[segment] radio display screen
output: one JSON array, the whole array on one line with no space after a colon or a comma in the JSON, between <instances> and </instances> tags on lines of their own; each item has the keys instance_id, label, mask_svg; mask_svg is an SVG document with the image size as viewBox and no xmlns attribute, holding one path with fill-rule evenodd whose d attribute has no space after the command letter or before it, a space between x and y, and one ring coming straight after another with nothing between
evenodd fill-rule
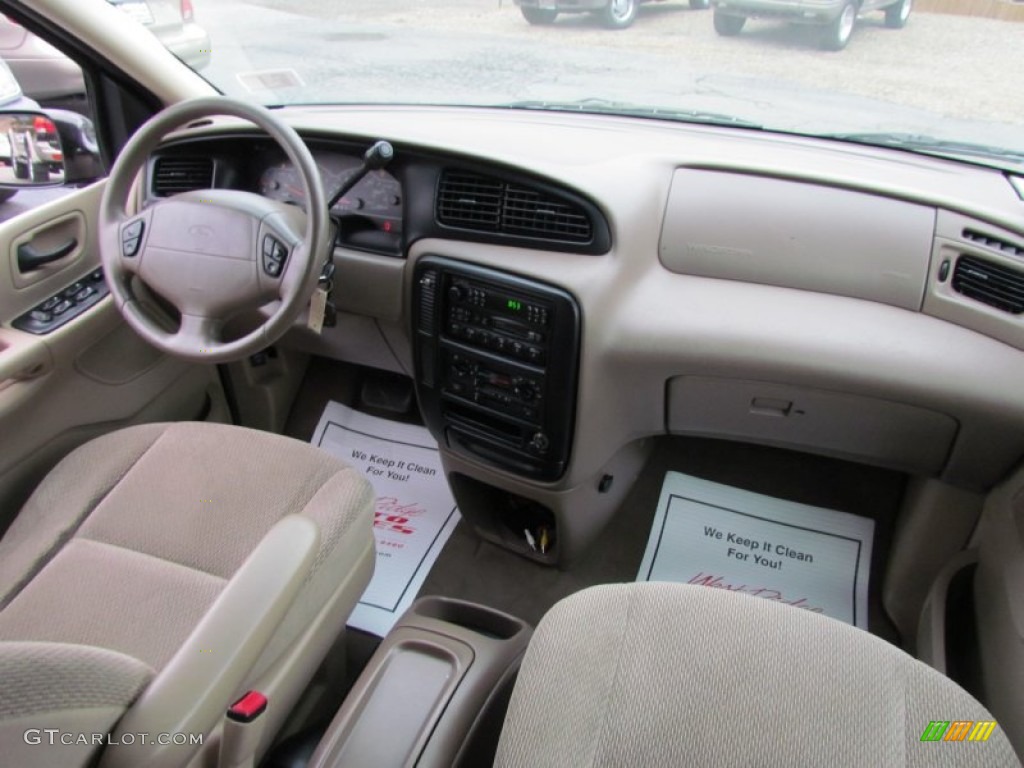
<instances>
[{"instance_id":1,"label":"radio display screen","mask_svg":"<svg viewBox=\"0 0 1024 768\"><path fill-rule=\"evenodd\" d=\"M546 325L547 309L545 305L532 301L528 301L509 294L491 289L486 289L483 305L484 309L495 314L519 320L524 324L537 325Z\"/></svg>"},{"instance_id":2,"label":"radio display screen","mask_svg":"<svg viewBox=\"0 0 1024 768\"><path fill-rule=\"evenodd\" d=\"M485 309L508 315L517 316L524 315L527 307L527 302L492 290L486 290L486 297L484 305Z\"/></svg>"}]
</instances>

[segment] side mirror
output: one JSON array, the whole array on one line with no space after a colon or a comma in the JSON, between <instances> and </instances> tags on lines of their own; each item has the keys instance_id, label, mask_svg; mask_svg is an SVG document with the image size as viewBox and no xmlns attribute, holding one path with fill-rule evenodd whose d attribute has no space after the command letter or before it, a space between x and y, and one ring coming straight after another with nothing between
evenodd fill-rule
<instances>
[{"instance_id":1,"label":"side mirror","mask_svg":"<svg viewBox=\"0 0 1024 768\"><path fill-rule=\"evenodd\" d=\"M102 178L105 174L94 125L91 119L72 111L60 109L48 109L45 113L56 125L64 154L65 173L64 184L73 184L89 182Z\"/></svg>"},{"instance_id":2,"label":"side mirror","mask_svg":"<svg viewBox=\"0 0 1024 768\"><path fill-rule=\"evenodd\" d=\"M94 180L103 174L95 132L91 120L74 112L54 109L47 112L0 112L0 189L18 189L30 187L58 186Z\"/></svg>"},{"instance_id":3,"label":"side mirror","mask_svg":"<svg viewBox=\"0 0 1024 768\"><path fill-rule=\"evenodd\" d=\"M60 185L64 183L64 155L61 140L55 123L44 113L18 112L0 114L0 186L11 188Z\"/></svg>"}]
</instances>

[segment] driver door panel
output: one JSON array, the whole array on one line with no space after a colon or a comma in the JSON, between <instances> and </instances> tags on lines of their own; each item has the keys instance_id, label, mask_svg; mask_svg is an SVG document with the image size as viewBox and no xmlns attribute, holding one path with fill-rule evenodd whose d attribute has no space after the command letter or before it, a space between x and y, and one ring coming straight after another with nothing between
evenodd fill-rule
<instances>
[{"instance_id":1,"label":"driver door panel","mask_svg":"<svg viewBox=\"0 0 1024 768\"><path fill-rule=\"evenodd\" d=\"M138 422L199 418L208 403L208 391L215 386L212 368L178 361L158 352L126 328L109 295L50 333L39 335L16 329L11 323L27 312L91 274L100 266L95 227L104 181L52 201L0 224L0 463L0 533L7 526L38 481L66 453L94 436ZM27 273L18 268L17 246L30 241L42 250L71 239L77 239L77 246L61 260Z\"/></svg>"}]
</instances>

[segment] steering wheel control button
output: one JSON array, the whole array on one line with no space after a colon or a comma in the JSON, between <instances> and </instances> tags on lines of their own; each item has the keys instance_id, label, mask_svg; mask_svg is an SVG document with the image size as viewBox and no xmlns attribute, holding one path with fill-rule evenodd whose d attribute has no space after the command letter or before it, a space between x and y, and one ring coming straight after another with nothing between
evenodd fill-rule
<instances>
[{"instance_id":1,"label":"steering wheel control button","mask_svg":"<svg viewBox=\"0 0 1024 768\"><path fill-rule=\"evenodd\" d=\"M122 253L125 258L133 258L138 252L144 230L144 221L139 219L123 227L121 234L122 242Z\"/></svg>"},{"instance_id":2,"label":"steering wheel control button","mask_svg":"<svg viewBox=\"0 0 1024 768\"><path fill-rule=\"evenodd\" d=\"M125 258L132 258L137 254L140 240L136 237L122 242L122 247Z\"/></svg>"},{"instance_id":3,"label":"steering wheel control button","mask_svg":"<svg viewBox=\"0 0 1024 768\"><path fill-rule=\"evenodd\" d=\"M124 227L122 234L122 241L125 242L131 240L140 238L143 232L144 226L144 221L140 219Z\"/></svg>"},{"instance_id":4,"label":"steering wheel control button","mask_svg":"<svg viewBox=\"0 0 1024 768\"><path fill-rule=\"evenodd\" d=\"M264 236L262 247L262 252L263 266L265 273L271 277L275 278L279 277L283 270L284 264L288 255L288 250L278 239L269 234Z\"/></svg>"},{"instance_id":5,"label":"steering wheel control button","mask_svg":"<svg viewBox=\"0 0 1024 768\"><path fill-rule=\"evenodd\" d=\"M109 294L109 290L103 278L103 271L98 269L51 296L32 309L15 319L11 324L17 329L38 335L46 334L60 327L87 310Z\"/></svg>"}]
</instances>

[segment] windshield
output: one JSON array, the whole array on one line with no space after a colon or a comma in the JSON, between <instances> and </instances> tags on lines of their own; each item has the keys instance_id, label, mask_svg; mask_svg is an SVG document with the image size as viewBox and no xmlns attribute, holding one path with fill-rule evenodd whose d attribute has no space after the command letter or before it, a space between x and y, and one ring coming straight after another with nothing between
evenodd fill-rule
<instances>
[{"instance_id":1,"label":"windshield","mask_svg":"<svg viewBox=\"0 0 1024 768\"><path fill-rule=\"evenodd\" d=\"M631 114L663 119L713 122L901 147L1016 168L1024 156L1024 59L1019 52L1024 30L1024 3L1007 0L888 0L862 0L859 16L850 0L676 0L668 2L617 0L195 0L189 4L193 22L208 34L210 54L193 65L222 92L266 104L408 104L473 105Z\"/></svg>"}]
</instances>

